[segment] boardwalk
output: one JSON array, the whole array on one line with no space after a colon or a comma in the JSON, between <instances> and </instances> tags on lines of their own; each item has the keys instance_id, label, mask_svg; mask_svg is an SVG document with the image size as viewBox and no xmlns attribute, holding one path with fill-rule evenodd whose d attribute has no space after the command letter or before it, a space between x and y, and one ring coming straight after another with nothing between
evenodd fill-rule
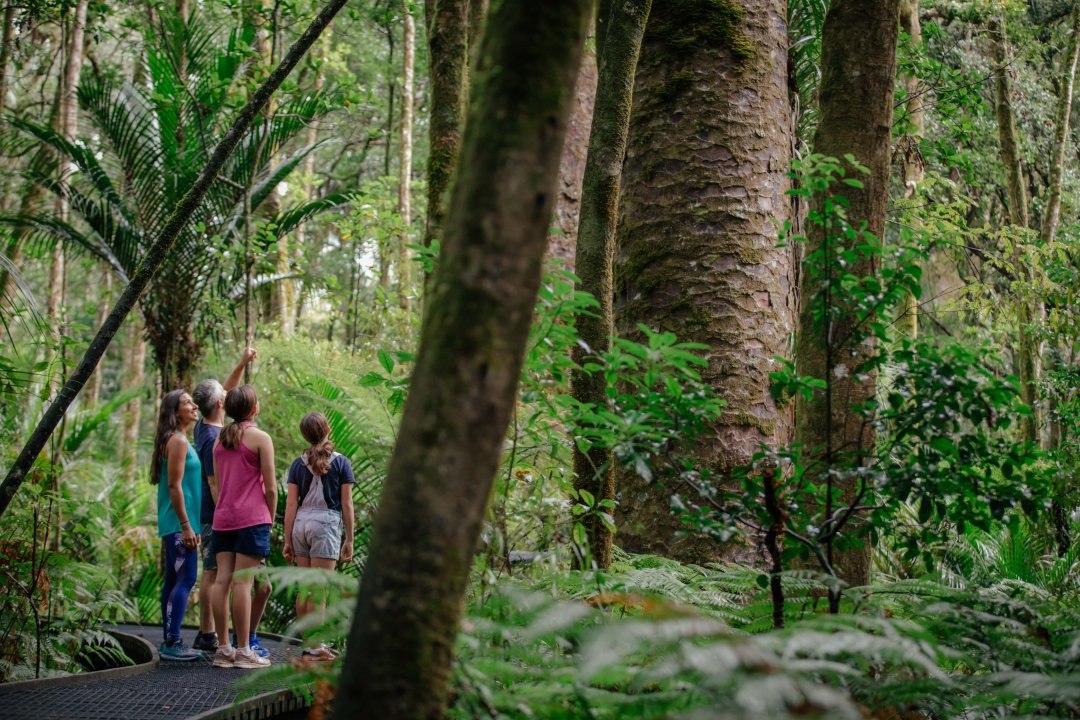
<instances>
[{"instance_id":1,"label":"boardwalk","mask_svg":"<svg viewBox=\"0 0 1080 720\"><path fill-rule=\"evenodd\" d=\"M251 672L265 672L213 668L208 660L190 663L161 662L155 670L137 675L73 685L7 692L0 696L0 717L5 720L117 720L185 719L203 716L218 718L268 717L296 704L288 694L253 703L256 707L246 708L247 703L235 706L239 691L231 685L238 679ZM299 649L265 639L264 646L270 651L272 662L280 665L299 655ZM144 637L156 645L160 631L157 627L137 626L119 626L119 630ZM242 697L281 689L268 682L253 691L244 688Z\"/></svg>"}]
</instances>

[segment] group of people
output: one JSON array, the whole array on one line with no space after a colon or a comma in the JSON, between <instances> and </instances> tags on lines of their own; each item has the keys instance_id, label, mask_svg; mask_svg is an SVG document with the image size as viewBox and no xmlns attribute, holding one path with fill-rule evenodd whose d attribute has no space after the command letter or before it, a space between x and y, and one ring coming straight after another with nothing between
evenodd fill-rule
<instances>
[{"instance_id":1,"label":"group of people","mask_svg":"<svg viewBox=\"0 0 1080 720\"><path fill-rule=\"evenodd\" d=\"M260 646L256 630L272 590L266 580L254 581L253 571L269 557L271 532L277 513L277 487L272 437L255 425L260 406L254 387L240 383L245 367L257 357L256 349L249 348L223 384L213 379L203 380L190 395L182 389L167 393L161 401L151 465L151 482L158 485L158 535L162 539L165 570L161 599L164 638L159 650L162 660L195 661L211 654L214 667L255 669L270 666L269 652ZM328 421L322 413L309 413L300 421L300 433L310 447L289 466L284 524L284 557L297 566L333 569L339 561L351 561L354 513L350 488L355 479L348 459L333 450ZM199 591L200 619L198 632L190 648L181 640L181 626L189 597L197 581L200 554L204 565ZM316 660L334 659L333 650L321 644L304 650L304 657ZM297 597L298 617L316 610L316 604L310 597ZM232 636L227 633L231 594ZM199 528L194 527L191 513L198 509ZM186 435L193 428L192 442Z\"/></svg>"}]
</instances>

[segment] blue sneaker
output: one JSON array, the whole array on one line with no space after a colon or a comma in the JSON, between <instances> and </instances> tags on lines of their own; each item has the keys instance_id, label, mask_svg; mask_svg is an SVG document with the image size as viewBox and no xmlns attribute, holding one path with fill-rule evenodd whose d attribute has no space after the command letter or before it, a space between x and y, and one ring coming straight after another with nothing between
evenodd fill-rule
<instances>
[{"instance_id":1,"label":"blue sneaker","mask_svg":"<svg viewBox=\"0 0 1080 720\"><path fill-rule=\"evenodd\" d=\"M186 647L181 639L170 644L168 641L162 643L159 647L159 655L162 660L187 662L199 660L204 658L204 654L199 651Z\"/></svg>"},{"instance_id":2,"label":"blue sneaker","mask_svg":"<svg viewBox=\"0 0 1080 720\"><path fill-rule=\"evenodd\" d=\"M249 636L249 646L256 655L261 658L266 658L270 654L268 650L262 647L256 634L252 632ZM237 645L236 637L235 633L231 633L230 636L232 644L235 648Z\"/></svg>"},{"instance_id":3,"label":"blue sneaker","mask_svg":"<svg viewBox=\"0 0 1080 720\"><path fill-rule=\"evenodd\" d=\"M265 658L269 656L269 651L262 647L256 634L252 633L249 639L249 646L259 658Z\"/></svg>"}]
</instances>

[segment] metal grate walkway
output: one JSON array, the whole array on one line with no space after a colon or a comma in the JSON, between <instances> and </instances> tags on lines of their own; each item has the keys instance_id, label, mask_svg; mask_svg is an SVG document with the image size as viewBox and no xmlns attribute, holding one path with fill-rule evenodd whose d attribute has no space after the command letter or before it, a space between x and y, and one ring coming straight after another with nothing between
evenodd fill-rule
<instances>
[{"instance_id":1,"label":"metal grate walkway","mask_svg":"<svg viewBox=\"0 0 1080 720\"><path fill-rule=\"evenodd\" d=\"M75 685L7 692L0 696L0 717L5 720L127 720L187 719L220 710L213 717L243 720L268 717L303 707L302 702L291 693L276 686L271 677L266 684L240 690L233 686L238 679L253 671L213 668L209 660L186 663L162 661L156 670L133 676L107 679ZM261 639L275 665L285 664L300 654L300 649L267 639ZM156 647L159 642L160 628L122 625L116 628L128 634L144 637ZM275 696L250 702L243 701L255 694L275 691L280 690ZM194 632L185 628L184 639L190 644Z\"/></svg>"}]
</instances>

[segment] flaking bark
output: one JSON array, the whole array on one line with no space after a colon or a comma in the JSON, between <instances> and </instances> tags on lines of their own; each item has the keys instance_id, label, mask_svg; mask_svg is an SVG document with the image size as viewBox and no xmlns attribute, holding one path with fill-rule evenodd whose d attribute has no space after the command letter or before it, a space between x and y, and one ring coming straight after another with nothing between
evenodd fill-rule
<instances>
[{"instance_id":1,"label":"flaking bark","mask_svg":"<svg viewBox=\"0 0 1080 720\"><path fill-rule=\"evenodd\" d=\"M774 220L782 222L789 217L790 115L787 69L786 0L755 0L739 3L714 0L654 3L638 65L628 148L624 170L616 255L616 326L620 335L638 336L637 322L676 333L681 340L707 344L704 378L728 404L718 422L700 439L697 454L703 466L721 475L750 460L761 444L786 444L790 433L787 417L768 393L774 356L789 356L793 316L791 248L778 248ZM683 527L669 509L671 493L687 488L661 487L629 472L619 472L618 543L625 548L695 561L717 560L725 552L706 539L673 537Z\"/></svg>"}]
</instances>

